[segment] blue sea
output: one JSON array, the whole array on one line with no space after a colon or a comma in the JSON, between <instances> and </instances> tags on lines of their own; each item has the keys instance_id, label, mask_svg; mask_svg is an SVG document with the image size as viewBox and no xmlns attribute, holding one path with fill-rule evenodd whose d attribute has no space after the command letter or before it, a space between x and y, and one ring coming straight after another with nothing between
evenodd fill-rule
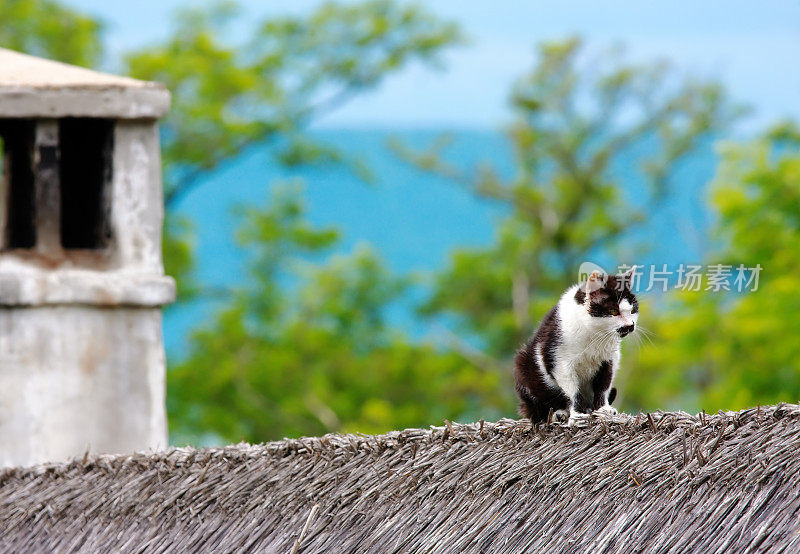
<instances>
[{"instance_id":1,"label":"blue sea","mask_svg":"<svg viewBox=\"0 0 800 554\"><path fill-rule=\"evenodd\" d=\"M369 167L373 177L368 183L349 168L340 166L282 167L275 159L275 145L254 145L240 156L224 163L179 203L175 210L193 221L196 247L196 279L209 287L239 287L246 283L245 255L236 244L234 234L240 224L233 208L238 205L266 205L270 187L281 181L301 179L305 184L309 220L319 226L334 226L341 231L342 241L336 251L348 252L361 243L369 243L395 272L427 275L444 266L454 248L487 246L493 242L495 225L504 215L506 208L492 201L480 199L450 180L420 171L398 157L388 142L397 139L412 149L424 149L445 132L453 137L444 157L448 163L469 175L480 164L491 164L502 177L513 176L513 151L501 131L402 130L327 130L315 132L316 138L340 149L346 155L358 158ZM707 184L713 176L716 160L710 143L679 166L674 182L674 191L663 204L617 253L598 252L596 262L614 264L614 255L645 264L675 264L697 262L709 249L706 236L710 216L706 204ZM220 304L211 300L200 300L167 309L163 323L168 356L174 361L187 353L187 340L192 330L210 323ZM618 161L611 177L622 184L624 194L635 204L641 204L645 195L635 167L649 146L642 145ZM425 324L413 318L411 301L392 309L394 323L415 335L426 335Z\"/></svg>"}]
</instances>

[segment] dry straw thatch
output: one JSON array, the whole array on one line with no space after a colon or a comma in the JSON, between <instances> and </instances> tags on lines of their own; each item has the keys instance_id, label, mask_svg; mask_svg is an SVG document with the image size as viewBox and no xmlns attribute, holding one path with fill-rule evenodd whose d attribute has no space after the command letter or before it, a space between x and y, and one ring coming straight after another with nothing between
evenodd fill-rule
<instances>
[{"instance_id":1,"label":"dry straw thatch","mask_svg":"<svg viewBox=\"0 0 800 554\"><path fill-rule=\"evenodd\" d=\"M100 552L374 552L800 552L800 407L794 404L710 416L676 413L592 418L573 428L556 425L533 427L526 421L503 420L492 424L448 425L427 430L408 430L377 436L338 435L205 450L181 449L119 457L104 456L60 464L0 472L0 547L1 551Z\"/></svg>"}]
</instances>

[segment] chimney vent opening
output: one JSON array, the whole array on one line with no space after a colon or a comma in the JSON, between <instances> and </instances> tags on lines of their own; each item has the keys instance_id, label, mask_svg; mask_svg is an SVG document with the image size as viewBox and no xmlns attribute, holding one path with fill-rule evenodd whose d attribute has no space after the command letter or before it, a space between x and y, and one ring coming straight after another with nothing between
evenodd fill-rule
<instances>
[{"instance_id":1,"label":"chimney vent opening","mask_svg":"<svg viewBox=\"0 0 800 554\"><path fill-rule=\"evenodd\" d=\"M0 235L2 239L0 246L3 250L33 248L36 244L36 199L34 181L33 160L35 136L35 121L22 119L7 119L0 121L0 165L2 165L2 178L0 182Z\"/></svg>"},{"instance_id":2,"label":"chimney vent opening","mask_svg":"<svg viewBox=\"0 0 800 554\"><path fill-rule=\"evenodd\" d=\"M102 249L108 245L111 237L109 221L110 203L108 187L111 180L113 149L113 121L93 118L65 118L59 120L61 229L61 244L64 249Z\"/></svg>"}]
</instances>

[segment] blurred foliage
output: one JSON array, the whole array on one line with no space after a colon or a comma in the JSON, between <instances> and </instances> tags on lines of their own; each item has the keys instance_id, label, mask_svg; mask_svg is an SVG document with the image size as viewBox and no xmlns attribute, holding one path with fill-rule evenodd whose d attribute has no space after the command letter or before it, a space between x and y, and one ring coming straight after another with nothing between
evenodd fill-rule
<instances>
[{"instance_id":1,"label":"blurred foliage","mask_svg":"<svg viewBox=\"0 0 800 554\"><path fill-rule=\"evenodd\" d=\"M373 0L355 4L324 3L307 15L269 17L259 21L250 21L233 2L220 2L204 8L188 8L178 13L171 34L164 42L128 54L127 71L132 77L163 82L172 93L172 107L161 123L167 215L165 242L166 255L166 271L180 282L179 297L185 300L202 290L192 279L190 226L171 220L171 210L182 197L201 184L210 171L252 146L273 139L280 145L278 158L264 161L283 165L346 163L361 176L368 176L368 170L356 159L346 159L335 146L319 142L306 132L307 126L380 82L387 76L415 60L435 64L440 50L461 40L455 25L440 21L418 7L387 0Z\"/></svg>"},{"instance_id":2,"label":"blurred foliage","mask_svg":"<svg viewBox=\"0 0 800 554\"><path fill-rule=\"evenodd\" d=\"M265 211L248 209L243 216L248 223L240 238L242 247L254 252L252 278L246 291L237 291L213 323L194 334L188 358L170 370L168 408L173 436L178 440L203 440L204 433L222 440L261 440L336 430L375 431L479 414L478 406L491 410L507 392L497 385L497 373L478 370L458 354L440 352L387 329L384 312L405 290L406 283L390 274L368 249L300 272L300 259L334 246L335 233L310 228L302 218L296 191L291 200L274 197ZM218 166L250 146L274 140L280 155L267 163L296 164L346 164L363 177L369 169L307 133L307 126L414 60L436 64L440 50L461 40L456 26L434 18L418 7L385 0L376 0L354 4L325 3L307 15L274 17L258 22L245 21L232 3L215 4L211 9L190 9L179 14L171 36L164 42L126 56L131 76L163 82L173 93L173 107L162 123L166 202L169 210ZM184 298L202 289L192 280L189 224L167 216L165 248L166 271L178 278Z\"/></svg>"},{"instance_id":3,"label":"blurred foliage","mask_svg":"<svg viewBox=\"0 0 800 554\"><path fill-rule=\"evenodd\" d=\"M239 153L247 146L272 138L281 138L281 162L288 164L342 161L342 154L331 145L317 143L305 130L309 123L331 112L353 97L380 83L387 75L416 60L435 63L442 48L460 40L456 26L440 21L417 7L386 0L375 0L353 4L325 3L307 15L271 17L254 23L246 20L233 2L219 3L209 8L190 8L179 13L170 37L162 43L127 55L128 73L133 77L162 82L173 93L171 110L163 121L163 160L168 169L165 187L166 203L170 205L197 185L206 172Z\"/></svg>"},{"instance_id":4,"label":"blurred foliage","mask_svg":"<svg viewBox=\"0 0 800 554\"><path fill-rule=\"evenodd\" d=\"M499 223L493 244L487 247L463 249L454 252L447 267L435 277L434 293L421 310L426 315L446 314L455 318L461 332L478 338L489 356L507 361L570 282L575 281L579 264L604 250L611 251L655 210L666 194L678 162L696 151L699 144L729 124L742 110L730 104L719 85L681 79L665 64L632 65L626 62L621 52L610 52L595 59L587 59L579 39L542 44L536 66L518 81L511 97L515 118L508 132L516 158L515 173L507 180L488 165L462 176L446 165L441 152L416 152L400 147L402 155L420 167L451 177L476 194L507 205L510 214ZM636 205L625 198L614 168L634 158L630 149L646 144L638 155L640 177L646 200Z\"/></svg>"},{"instance_id":5,"label":"blurred foliage","mask_svg":"<svg viewBox=\"0 0 800 554\"><path fill-rule=\"evenodd\" d=\"M44 0L4 0L0 5L0 47L11 49L54 60L90 67L96 65L100 60L103 46L101 38L102 24L98 20L67 7L56 1Z\"/></svg>"},{"instance_id":6,"label":"blurred foliage","mask_svg":"<svg viewBox=\"0 0 800 554\"><path fill-rule=\"evenodd\" d=\"M301 190L296 186L276 187L265 209L249 208L242 210L244 225L237 238L250 255L251 278L246 288L216 317L213 325L194 333L190 357L170 370L169 414L173 438L178 441L263 440L336 431L382 432L393 428L424 425L447 418L499 417L509 402L510 391L500 386L502 379L498 373L480 371L458 354L415 343L387 323L387 311L406 289L407 281L393 276L371 249L362 246L349 255L325 256L339 240L335 230L311 228L305 217Z\"/></svg>"},{"instance_id":7,"label":"blurred foliage","mask_svg":"<svg viewBox=\"0 0 800 554\"><path fill-rule=\"evenodd\" d=\"M750 267L763 266L755 292L706 293L685 291L675 295L658 315L654 327L654 345L639 351L630 371L625 375L627 401L632 408L650 409L663 408L730 410L782 401L797 402L800 398L800 342L796 339L800 325L800 297L795 290L796 274L800 266L800 131L792 124L778 127L758 140L744 144L725 144L721 149L722 160L711 190L711 204L716 212L715 232L722 247L711 255L708 262Z\"/></svg>"}]
</instances>

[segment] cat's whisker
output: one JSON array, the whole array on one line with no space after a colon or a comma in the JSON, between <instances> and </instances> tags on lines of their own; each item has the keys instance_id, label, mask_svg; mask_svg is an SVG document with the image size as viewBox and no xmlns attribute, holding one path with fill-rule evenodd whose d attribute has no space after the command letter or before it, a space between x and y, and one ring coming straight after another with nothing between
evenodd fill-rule
<instances>
[{"instance_id":1,"label":"cat's whisker","mask_svg":"<svg viewBox=\"0 0 800 554\"><path fill-rule=\"evenodd\" d=\"M639 337L643 337L653 346L655 346L652 339L656 336L645 328L638 325L633 334Z\"/></svg>"}]
</instances>

